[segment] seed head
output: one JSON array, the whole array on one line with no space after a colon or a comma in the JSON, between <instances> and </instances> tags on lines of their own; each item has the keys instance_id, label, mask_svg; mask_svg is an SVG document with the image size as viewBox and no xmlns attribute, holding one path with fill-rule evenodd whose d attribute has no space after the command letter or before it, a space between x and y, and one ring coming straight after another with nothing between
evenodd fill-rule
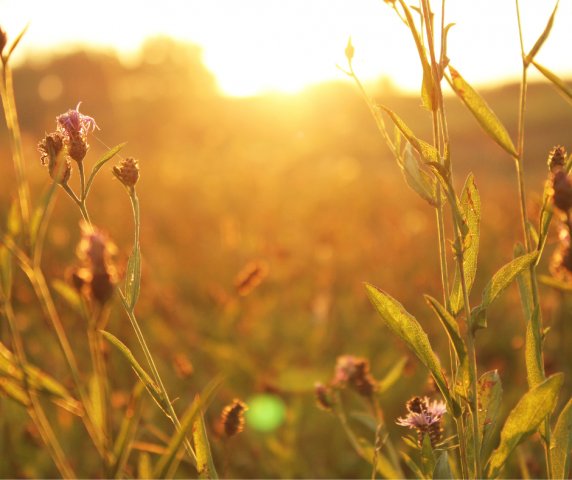
<instances>
[{"instance_id":1,"label":"seed head","mask_svg":"<svg viewBox=\"0 0 572 480\"><path fill-rule=\"evenodd\" d=\"M572 207L572 183L567 173L563 170L557 170L553 176L552 181L552 185L554 204L557 208L564 212L568 212Z\"/></svg>"},{"instance_id":2,"label":"seed head","mask_svg":"<svg viewBox=\"0 0 572 480\"><path fill-rule=\"evenodd\" d=\"M238 399L234 399L232 403L224 407L220 417L220 422L224 433L227 437L231 437L243 431L245 423L244 412L248 409L247 405Z\"/></svg>"},{"instance_id":3,"label":"seed head","mask_svg":"<svg viewBox=\"0 0 572 480\"><path fill-rule=\"evenodd\" d=\"M319 382L315 384L314 393L315 391L316 402L319 408L326 411L332 411L333 407L335 403L332 394L331 388Z\"/></svg>"},{"instance_id":4,"label":"seed head","mask_svg":"<svg viewBox=\"0 0 572 480\"><path fill-rule=\"evenodd\" d=\"M38 150L41 155L40 157L42 165L47 166L50 177L59 184L65 184L68 182L71 175L71 163L65 156L63 153L63 136L58 132L54 132L50 134L47 134L43 140L38 143Z\"/></svg>"},{"instance_id":5,"label":"seed head","mask_svg":"<svg viewBox=\"0 0 572 480\"><path fill-rule=\"evenodd\" d=\"M5 47L7 43L7 34L3 28L1 26L0 28L0 55L2 54Z\"/></svg>"},{"instance_id":6,"label":"seed head","mask_svg":"<svg viewBox=\"0 0 572 480\"><path fill-rule=\"evenodd\" d=\"M138 161L133 158L127 158L122 160L119 165L114 166L112 171L115 177L124 185L129 188L131 188L135 186L139 178L139 170Z\"/></svg>"},{"instance_id":7,"label":"seed head","mask_svg":"<svg viewBox=\"0 0 572 480\"><path fill-rule=\"evenodd\" d=\"M414 397L406 403L406 407L409 412L407 416L398 418L396 422L398 425L408 427L412 429L416 429L418 433L418 442L420 447L423 441L423 437L425 433L429 434L432 447L434 447L441 441L443 429L442 430L441 420L446 411L446 405L442 402L434 401L430 403L428 397Z\"/></svg>"},{"instance_id":8,"label":"seed head","mask_svg":"<svg viewBox=\"0 0 572 480\"><path fill-rule=\"evenodd\" d=\"M363 358L357 357L350 355L345 355L338 358L336 364L333 385L339 387L349 386L362 396L369 397L374 393L377 383L370 373L370 368L368 360Z\"/></svg>"},{"instance_id":9,"label":"seed head","mask_svg":"<svg viewBox=\"0 0 572 480\"><path fill-rule=\"evenodd\" d=\"M237 275L235 279L235 286L237 293L241 296L246 296L257 287L261 284L268 274L269 268L267 262L260 260L247 263L241 271Z\"/></svg>"},{"instance_id":10,"label":"seed head","mask_svg":"<svg viewBox=\"0 0 572 480\"><path fill-rule=\"evenodd\" d=\"M117 280L117 275L115 267L111 260L112 255L116 252L116 248L105 233L85 223L81 224L82 237L77 250L78 257L83 264L83 268L77 271L81 276L83 281L82 288L90 297L98 303L103 305L110 299L113 294Z\"/></svg>"},{"instance_id":11,"label":"seed head","mask_svg":"<svg viewBox=\"0 0 572 480\"><path fill-rule=\"evenodd\" d=\"M556 146L552 148L549 154L547 162L549 168L552 173L554 173L559 170L563 168L566 162L566 149L561 146Z\"/></svg>"}]
</instances>

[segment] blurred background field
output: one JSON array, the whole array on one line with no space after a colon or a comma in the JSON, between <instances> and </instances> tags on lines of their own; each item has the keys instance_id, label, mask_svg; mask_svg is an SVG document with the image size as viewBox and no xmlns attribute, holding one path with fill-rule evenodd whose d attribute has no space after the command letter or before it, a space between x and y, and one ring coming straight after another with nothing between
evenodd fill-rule
<instances>
[{"instance_id":1,"label":"blurred background field","mask_svg":"<svg viewBox=\"0 0 572 480\"><path fill-rule=\"evenodd\" d=\"M137 311L144 331L179 409L183 409L210 379L223 372L226 382L206 415L213 435L212 446L224 477L369 477L370 467L353 454L336 419L315 407L313 395L314 381L329 381L337 357L348 353L369 358L375 378L381 378L402 358L408 359L401 380L379 398L394 439L407 433L392 420L405 413L404 403L411 395L434 394L426 374L404 347L384 329L366 297L362 282L373 283L398 299L422 323L443 362L447 362L446 337L422 296L423 292L441 298L434 210L408 189L356 88L344 82L309 87L301 93L235 98L220 95L214 78L202 64L200 49L165 38L148 40L139 64L124 65L111 52L84 50L23 62L15 71L16 98L24 136L26 164L36 202L50 182L35 147L40 139L55 128L55 116L82 102L80 111L95 118L99 126L86 160L90 166L109 147L127 140L122 154L140 159L141 179L138 188L142 211L143 288ZM512 258L514 244L522 238L518 212L516 179L512 160L485 135L456 98L447 99L455 179L460 188L469 171L474 173L482 199L482 232L478 274L473 294L475 303L491 274ZM532 84L529 89L525 159L530 218L537 225L548 151L559 143L571 149L572 110L547 84ZM504 384L506 410L527 388L524 367L524 323L517 290L513 285L489 313L489 329L478 334L479 372L497 368ZM0 476L35 476L50 469L50 458L37 447L39 440L20 409L4 401L0 435ZM97 178L88 204L94 223L107 231L118 246L117 266L124 270L132 240L130 205L122 187L107 170ZM248 425L244 433L228 441L215 437L214 425L221 408L237 396L247 402L264 393L273 396L285 409L284 421L267 432ZM33 293L22 278L15 295L18 318L32 360L60 378L70 380L56 343L34 303ZM562 401L571 395L572 308L561 294L542 286L545 322L551 329L546 341L547 372L568 372ZM50 278L65 280L79 239L78 211L60 194L50 227L44 266ZM430 119L417 98L402 95L387 80L367 86L371 95L400 114L421 138L431 139ZM510 84L481 92L515 137L519 86ZM5 125L0 129L0 194L2 223L16 192ZM108 351L116 408L124 406L136 377L117 352ZM95 460L77 422L59 411L57 424L66 449L85 448L85 472ZM81 360L89 364L84 326L60 298L63 320ZM154 424L170 429L150 400L146 402L141 442L156 442ZM237 275L254 262L263 270L262 282L245 296L236 289ZM126 316L116 307L108 329L140 353ZM532 473L534 444L525 447ZM363 408L358 399L347 399L356 409ZM539 271L547 274L546 258Z\"/></svg>"}]
</instances>

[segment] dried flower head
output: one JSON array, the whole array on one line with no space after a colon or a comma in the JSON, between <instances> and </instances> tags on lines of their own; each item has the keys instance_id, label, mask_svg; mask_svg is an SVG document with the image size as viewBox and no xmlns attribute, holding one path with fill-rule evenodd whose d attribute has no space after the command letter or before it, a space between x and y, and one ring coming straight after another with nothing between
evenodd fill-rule
<instances>
[{"instance_id":1,"label":"dried flower head","mask_svg":"<svg viewBox=\"0 0 572 480\"><path fill-rule=\"evenodd\" d=\"M80 101L74 110L69 110L65 113L58 116L56 119L58 131L62 133L70 158L80 163L85 156L89 147L87 140L87 134L98 127L94 119L79 112Z\"/></svg>"},{"instance_id":2,"label":"dried flower head","mask_svg":"<svg viewBox=\"0 0 572 480\"><path fill-rule=\"evenodd\" d=\"M83 267L77 270L76 274L81 278L83 291L87 293L91 298L100 304L104 304L112 297L117 280L117 273L115 267L110 259L116 251L115 245L111 242L106 234L84 222L81 225L82 237L77 250L78 258L82 261Z\"/></svg>"},{"instance_id":3,"label":"dried flower head","mask_svg":"<svg viewBox=\"0 0 572 480\"><path fill-rule=\"evenodd\" d=\"M370 373L370 368L368 360L363 358L357 357L350 355L345 355L338 358L336 364L333 385L339 387L349 386L355 390L361 395L365 397L370 397L375 391L377 383Z\"/></svg>"},{"instance_id":4,"label":"dried flower head","mask_svg":"<svg viewBox=\"0 0 572 480\"><path fill-rule=\"evenodd\" d=\"M315 396L318 407L326 411L332 411L335 403L332 393L331 388L319 382L316 382L314 390Z\"/></svg>"},{"instance_id":5,"label":"dried flower head","mask_svg":"<svg viewBox=\"0 0 572 480\"><path fill-rule=\"evenodd\" d=\"M63 153L63 135L59 132L54 132L46 135L38 144L38 149L42 165L47 166L50 177L59 184L65 184L68 182L71 175L71 163L65 156Z\"/></svg>"},{"instance_id":6,"label":"dried flower head","mask_svg":"<svg viewBox=\"0 0 572 480\"><path fill-rule=\"evenodd\" d=\"M549 154L547 162L549 168L552 173L554 173L558 170L563 168L566 162L566 149L561 146L556 146L552 148Z\"/></svg>"},{"instance_id":7,"label":"dried flower head","mask_svg":"<svg viewBox=\"0 0 572 480\"><path fill-rule=\"evenodd\" d=\"M0 29L0 55L2 54L6 45L8 40L7 35L7 34L3 28L1 26Z\"/></svg>"},{"instance_id":8,"label":"dried flower head","mask_svg":"<svg viewBox=\"0 0 572 480\"><path fill-rule=\"evenodd\" d=\"M267 262L259 260L257 261L252 261L245 265L243 269L238 273L235 279L235 288L240 296L246 296L258 286L259 286L266 277L268 275L269 269Z\"/></svg>"},{"instance_id":9,"label":"dried flower head","mask_svg":"<svg viewBox=\"0 0 572 480\"><path fill-rule=\"evenodd\" d=\"M430 402L428 398L414 397L406 403L406 407L409 412L407 416L398 418L396 424L418 430L418 444L421 446L423 441L423 437L426 432L429 436L433 448L441 441L443 429L441 423L442 418L446 411L446 405L442 402L435 401Z\"/></svg>"},{"instance_id":10,"label":"dried flower head","mask_svg":"<svg viewBox=\"0 0 572 480\"><path fill-rule=\"evenodd\" d=\"M238 399L234 399L232 403L224 407L220 417L220 422L222 430L227 437L233 436L243 431L245 423L244 412L249 409L246 404Z\"/></svg>"},{"instance_id":11,"label":"dried flower head","mask_svg":"<svg viewBox=\"0 0 572 480\"><path fill-rule=\"evenodd\" d=\"M556 207L564 212L568 212L572 207L572 182L567 173L563 170L557 170L554 174L552 180L553 200Z\"/></svg>"},{"instance_id":12,"label":"dried flower head","mask_svg":"<svg viewBox=\"0 0 572 480\"><path fill-rule=\"evenodd\" d=\"M131 188L135 186L139 178L139 170L138 161L133 158L126 158L120 162L120 164L113 167L112 171L115 177L124 185L129 188Z\"/></svg>"}]
</instances>

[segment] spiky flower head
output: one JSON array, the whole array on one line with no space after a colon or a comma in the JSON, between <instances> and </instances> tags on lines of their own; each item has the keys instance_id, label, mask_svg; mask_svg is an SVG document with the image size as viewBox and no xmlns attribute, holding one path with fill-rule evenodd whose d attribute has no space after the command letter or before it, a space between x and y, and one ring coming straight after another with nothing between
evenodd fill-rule
<instances>
[{"instance_id":1,"label":"spiky flower head","mask_svg":"<svg viewBox=\"0 0 572 480\"><path fill-rule=\"evenodd\" d=\"M414 397L407 402L406 407L409 412L406 417L399 417L396 422L398 425L407 427L411 429L416 429L418 433L418 442L421 447L423 441L423 437L425 433L429 434L432 446L434 447L438 444L442 437L442 430L441 421L443 416L446 412L446 405L442 402L436 401L430 402L428 397Z\"/></svg>"},{"instance_id":2,"label":"spiky flower head","mask_svg":"<svg viewBox=\"0 0 572 480\"><path fill-rule=\"evenodd\" d=\"M377 383L371 374L369 363L367 359L350 355L339 356L336 363L334 378L332 384L339 387L349 386L355 390L361 395L365 397L370 397L375 391Z\"/></svg>"},{"instance_id":3,"label":"spiky flower head","mask_svg":"<svg viewBox=\"0 0 572 480\"><path fill-rule=\"evenodd\" d=\"M553 147L548 156L547 164L551 172L554 173L558 170L563 168L566 162L566 150L562 145Z\"/></svg>"},{"instance_id":4,"label":"spiky flower head","mask_svg":"<svg viewBox=\"0 0 572 480\"><path fill-rule=\"evenodd\" d=\"M138 161L133 158L126 158L120 162L120 164L113 167L112 171L115 177L124 185L129 188L133 188L136 184L139 178L139 170Z\"/></svg>"},{"instance_id":5,"label":"spiky flower head","mask_svg":"<svg viewBox=\"0 0 572 480\"><path fill-rule=\"evenodd\" d=\"M71 164L68 158L63 153L63 135L59 132L54 132L46 135L38 144L38 149L42 165L47 166L50 177L59 184L66 184L71 176Z\"/></svg>"},{"instance_id":6,"label":"spiky flower head","mask_svg":"<svg viewBox=\"0 0 572 480\"><path fill-rule=\"evenodd\" d=\"M220 417L220 423L224 434L228 437L233 436L243 431L245 423L244 414L248 409L247 405L239 399L234 399L232 403L224 407Z\"/></svg>"},{"instance_id":7,"label":"spiky flower head","mask_svg":"<svg viewBox=\"0 0 572 480\"><path fill-rule=\"evenodd\" d=\"M319 382L315 384L314 390L317 406L323 410L328 411L332 411L334 406L335 402L333 397L331 388Z\"/></svg>"},{"instance_id":8,"label":"spiky flower head","mask_svg":"<svg viewBox=\"0 0 572 480\"><path fill-rule=\"evenodd\" d=\"M110 299L113 294L117 280L117 273L111 259L116 252L116 248L105 233L90 225L82 221L81 228L82 237L77 249L77 255L82 263L82 267L77 270L76 274L81 280L82 289L96 302L103 305ZM77 280L75 283L80 284Z\"/></svg>"},{"instance_id":9,"label":"spiky flower head","mask_svg":"<svg viewBox=\"0 0 572 480\"><path fill-rule=\"evenodd\" d=\"M87 140L87 136L89 132L99 128L93 118L79 112L79 107L81 103L80 101L74 110L70 109L66 113L59 115L56 119L58 131L62 133L70 157L77 162L81 162L85 156L89 147Z\"/></svg>"}]
</instances>

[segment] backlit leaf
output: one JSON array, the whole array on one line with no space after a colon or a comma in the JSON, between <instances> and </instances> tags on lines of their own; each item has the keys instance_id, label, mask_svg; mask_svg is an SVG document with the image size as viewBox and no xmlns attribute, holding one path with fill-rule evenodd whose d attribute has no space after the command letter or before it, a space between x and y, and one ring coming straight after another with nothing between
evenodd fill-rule
<instances>
[{"instance_id":1,"label":"backlit leaf","mask_svg":"<svg viewBox=\"0 0 572 480\"><path fill-rule=\"evenodd\" d=\"M365 284L368 296L380 315L383 321L393 333L403 340L424 365L428 368L447 403L450 411L456 416L460 413L460 407L452 398L450 394L448 385L438 360L431 346L428 338L422 327L414 317L406 311L402 305L386 293L369 284Z\"/></svg>"},{"instance_id":2,"label":"backlit leaf","mask_svg":"<svg viewBox=\"0 0 572 480\"><path fill-rule=\"evenodd\" d=\"M488 467L488 476L495 478L499 476L505 463L509 456L519 443L536 431L545 418L553 411L564 379L564 375L560 373L552 376L524 394L509 415L501 431L499 447L492 453Z\"/></svg>"},{"instance_id":3,"label":"backlit leaf","mask_svg":"<svg viewBox=\"0 0 572 480\"><path fill-rule=\"evenodd\" d=\"M503 393L501 380L497 370L485 372L479 379L477 386L477 394L480 407L479 418L479 432L481 439L481 457L485 462L493 448L492 442L495 437L495 432L497 429L499 416L501 409L502 393Z\"/></svg>"},{"instance_id":4,"label":"backlit leaf","mask_svg":"<svg viewBox=\"0 0 572 480\"><path fill-rule=\"evenodd\" d=\"M552 442L550 452L552 463L552 478L558 479L569 478L568 474L570 469L572 446L572 399L570 399L562 411L558 419L555 427L553 431Z\"/></svg>"},{"instance_id":5,"label":"backlit leaf","mask_svg":"<svg viewBox=\"0 0 572 480\"><path fill-rule=\"evenodd\" d=\"M199 411L196 417L192 431L193 433L193 443L194 443L197 460L197 469L199 474L199 478L206 479L214 479L218 478L213 460L202 411Z\"/></svg>"},{"instance_id":6,"label":"backlit leaf","mask_svg":"<svg viewBox=\"0 0 572 480\"><path fill-rule=\"evenodd\" d=\"M534 61L532 63L539 71L542 74L550 81L563 96L568 102L572 103L572 89L566 85L566 83L562 80L557 75L547 68L541 65Z\"/></svg>"},{"instance_id":7,"label":"backlit leaf","mask_svg":"<svg viewBox=\"0 0 572 480\"><path fill-rule=\"evenodd\" d=\"M124 142L112 148L105 153L96 163L93 167L89 177L86 184L86 197L88 193L98 171L110 160L125 146L127 142Z\"/></svg>"},{"instance_id":8,"label":"backlit leaf","mask_svg":"<svg viewBox=\"0 0 572 480\"><path fill-rule=\"evenodd\" d=\"M450 85L458 96L471 112L481 126L491 138L513 157L517 157L516 149L505 127L485 101L465 80L451 65L448 66L451 76Z\"/></svg>"},{"instance_id":9,"label":"backlit leaf","mask_svg":"<svg viewBox=\"0 0 572 480\"><path fill-rule=\"evenodd\" d=\"M556 4L544 30L529 53L525 58L525 62L527 65L530 64L548 37L553 26L554 20L557 10L559 4L559 0L557 0Z\"/></svg>"}]
</instances>

